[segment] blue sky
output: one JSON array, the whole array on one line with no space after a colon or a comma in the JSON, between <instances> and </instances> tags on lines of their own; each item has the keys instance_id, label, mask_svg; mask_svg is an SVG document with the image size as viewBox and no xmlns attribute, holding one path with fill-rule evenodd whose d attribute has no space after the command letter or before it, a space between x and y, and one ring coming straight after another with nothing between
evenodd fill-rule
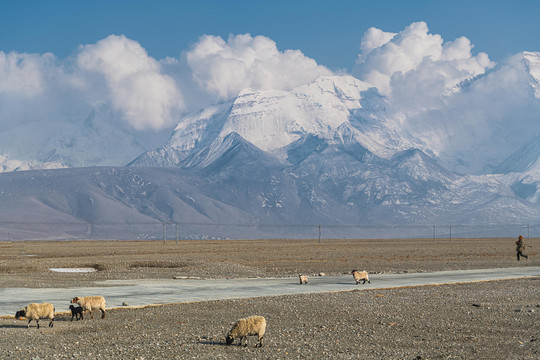
<instances>
[{"instance_id":1,"label":"blue sky","mask_svg":"<svg viewBox=\"0 0 540 360\"><path fill-rule=\"evenodd\" d=\"M533 0L507 1L486 0L466 1L459 0L447 1L280 1L226 1L222 0L152 1L131 0L119 1L63 1L0 0L0 51L6 52L41 53L50 52L62 59L76 52L80 44L92 44L112 34L123 35L138 42L153 58L179 57L180 53L189 49L202 34L217 35L226 38L231 34L263 35L275 41L279 50L296 49L330 69L351 69L357 56L361 37L370 26L389 32L398 32L414 21L426 21L431 33L440 34L446 42L465 35L474 45L473 52L486 52L492 60L497 61L523 50L540 51L540 23L537 18L540 13L540 2Z\"/></svg>"}]
</instances>

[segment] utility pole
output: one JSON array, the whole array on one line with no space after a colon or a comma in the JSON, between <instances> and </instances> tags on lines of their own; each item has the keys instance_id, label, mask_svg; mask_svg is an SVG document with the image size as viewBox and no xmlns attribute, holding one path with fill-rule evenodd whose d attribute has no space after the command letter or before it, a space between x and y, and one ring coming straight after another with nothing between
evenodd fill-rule
<instances>
[{"instance_id":1,"label":"utility pole","mask_svg":"<svg viewBox=\"0 0 540 360\"><path fill-rule=\"evenodd\" d=\"M164 228L163 232L164 236L163 234L163 242L165 245L167 234L166 236L166 231L167 221L165 220L163 224L163 230Z\"/></svg>"}]
</instances>

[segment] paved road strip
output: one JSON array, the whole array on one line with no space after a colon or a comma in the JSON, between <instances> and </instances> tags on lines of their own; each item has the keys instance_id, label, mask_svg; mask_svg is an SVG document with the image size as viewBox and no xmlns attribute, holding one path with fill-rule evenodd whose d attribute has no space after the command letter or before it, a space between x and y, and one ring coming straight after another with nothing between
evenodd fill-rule
<instances>
[{"instance_id":1,"label":"paved road strip","mask_svg":"<svg viewBox=\"0 0 540 360\"><path fill-rule=\"evenodd\" d=\"M97 283L105 286L73 288L0 288L0 316L11 315L31 302L49 302L54 304L57 312L69 310L69 300L76 296L102 295L107 299L107 308L121 307L124 302L131 306L141 306L155 304L177 303L267 296L346 291L357 289L383 289L399 287L461 283L535 277L540 277L540 267L518 267L510 268L446 271L423 273L379 274L370 275L371 284L356 285L351 275L330 277L310 277L308 285L300 285L298 278L269 278L223 279L214 280L202 279L118 280L109 280Z\"/></svg>"}]
</instances>

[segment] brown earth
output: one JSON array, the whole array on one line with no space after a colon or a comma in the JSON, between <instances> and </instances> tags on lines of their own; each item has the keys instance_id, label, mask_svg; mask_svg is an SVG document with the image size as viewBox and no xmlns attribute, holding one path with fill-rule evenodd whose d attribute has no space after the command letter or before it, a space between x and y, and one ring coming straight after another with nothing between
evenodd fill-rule
<instances>
[{"instance_id":1,"label":"brown earth","mask_svg":"<svg viewBox=\"0 0 540 360\"><path fill-rule=\"evenodd\" d=\"M0 359L53 359L60 358L137 359L237 358L248 359L328 358L347 359L540 359L540 278L529 279L394 289L286 296L181 304L125 310L109 310L106 318L70 322L71 315L58 314L53 328L46 327L47 321L40 321L44 326L37 330L34 323L26 330L26 321L0 318ZM540 239L526 239L529 260L516 262L514 239L411 239L405 240L326 240L320 245L317 240L173 241L113 241L0 242L0 289L7 287L48 287L91 286L93 281L111 279L168 278L175 276L194 276L206 278L226 278L296 276L300 273L339 275L360 267L374 273L420 272L441 270L540 266L537 251L540 246ZM256 350L254 337L249 339L249 347L224 346L224 335L235 319L254 314L266 316L268 324L264 347ZM60 273L49 271L53 267L94 267L98 271L91 273Z\"/></svg>"}]
</instances>

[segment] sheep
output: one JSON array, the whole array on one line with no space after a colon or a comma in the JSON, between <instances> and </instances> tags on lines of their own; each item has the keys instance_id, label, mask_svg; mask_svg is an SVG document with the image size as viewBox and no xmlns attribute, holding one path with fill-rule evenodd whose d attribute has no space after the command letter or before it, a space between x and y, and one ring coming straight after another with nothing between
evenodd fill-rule
<instances>
[{"instance_id":1,"label":"sheep","mask_svg":"<svg viewBox=\"0 0 540 360\"><path fill-rule=\"evenodd\" d=\"M83 308L80 306L75 307L74 305L70 305L69 308L71 310L72 316L71 321L73 321L74 316L78 322L79 318L79 316L82 321L83 319Z\"/></svg>"},{"instance_id":2,"label":"sheep","mask_svg":"<svg viewBox=\"0 0 540 360\"><path fill-rule=\"evenodd\" d=\"M30 322L35 319L37 326L38 330L40 328L39 323L39 318L50 318L51 320L48 327L53 327L54 323L54 315L55 309L53 305L49 303L32 303L15 313L15 319L20 319L21 317L25 317L29 319L27 327L28 329L30 326Z\"/></svg>"},{"instance_id":3,"label":"sheep","mask_svg":"<svg viewBox=\"0 0 540 360\"><path fill-rule=\"evenodd\" d=\"M300 284L307 284L308 282L308 275L299 275Z\"/></svg>"},{"instance_id":4,"label":"sheep","mask_svg":"<svg viewBox=\"0 0 540 360\"><path fill-rule=\"evenodd\" d=\"M357 285L362 279L364 285L366 281L369 283L370 283L369 277L367 271L364 270L364 271L353 270L351 273L353 276L356 283Z\"/></svg>"},{"instance_id":5,"label":"sheep","mask_svg":"<svg viewBox=\"0 0 540 360\"><path fill-rule=\"evenodd\" d=\"M93 318L92 310L97 310L97 309L101 310L102 314L102 319L105 318L105 307L106 303L103 296L88 296L84 297L74 297L71 301L72 304L78 304L82 307L83 311L89 310L92 320Z\"/></svg>"},{"instance_id":6,"label":"sheep","mask_svg":"<svg viewBox=\"0 0 540 360\"><path fill-rule=\"evenodd\" d=\"M236 338L240 339L239 347L240 345L241 347L243 339L246 339L245 347L247 347L247 336L251 336L258 335L258 342L255 347L262 347L263 343L263 337L265 333L266 325L266 319L261 316L251 316L246 318L241 319L236 322L228 333L226 339L226 344L231 345Z\"/></svg>"}]
</instances>

